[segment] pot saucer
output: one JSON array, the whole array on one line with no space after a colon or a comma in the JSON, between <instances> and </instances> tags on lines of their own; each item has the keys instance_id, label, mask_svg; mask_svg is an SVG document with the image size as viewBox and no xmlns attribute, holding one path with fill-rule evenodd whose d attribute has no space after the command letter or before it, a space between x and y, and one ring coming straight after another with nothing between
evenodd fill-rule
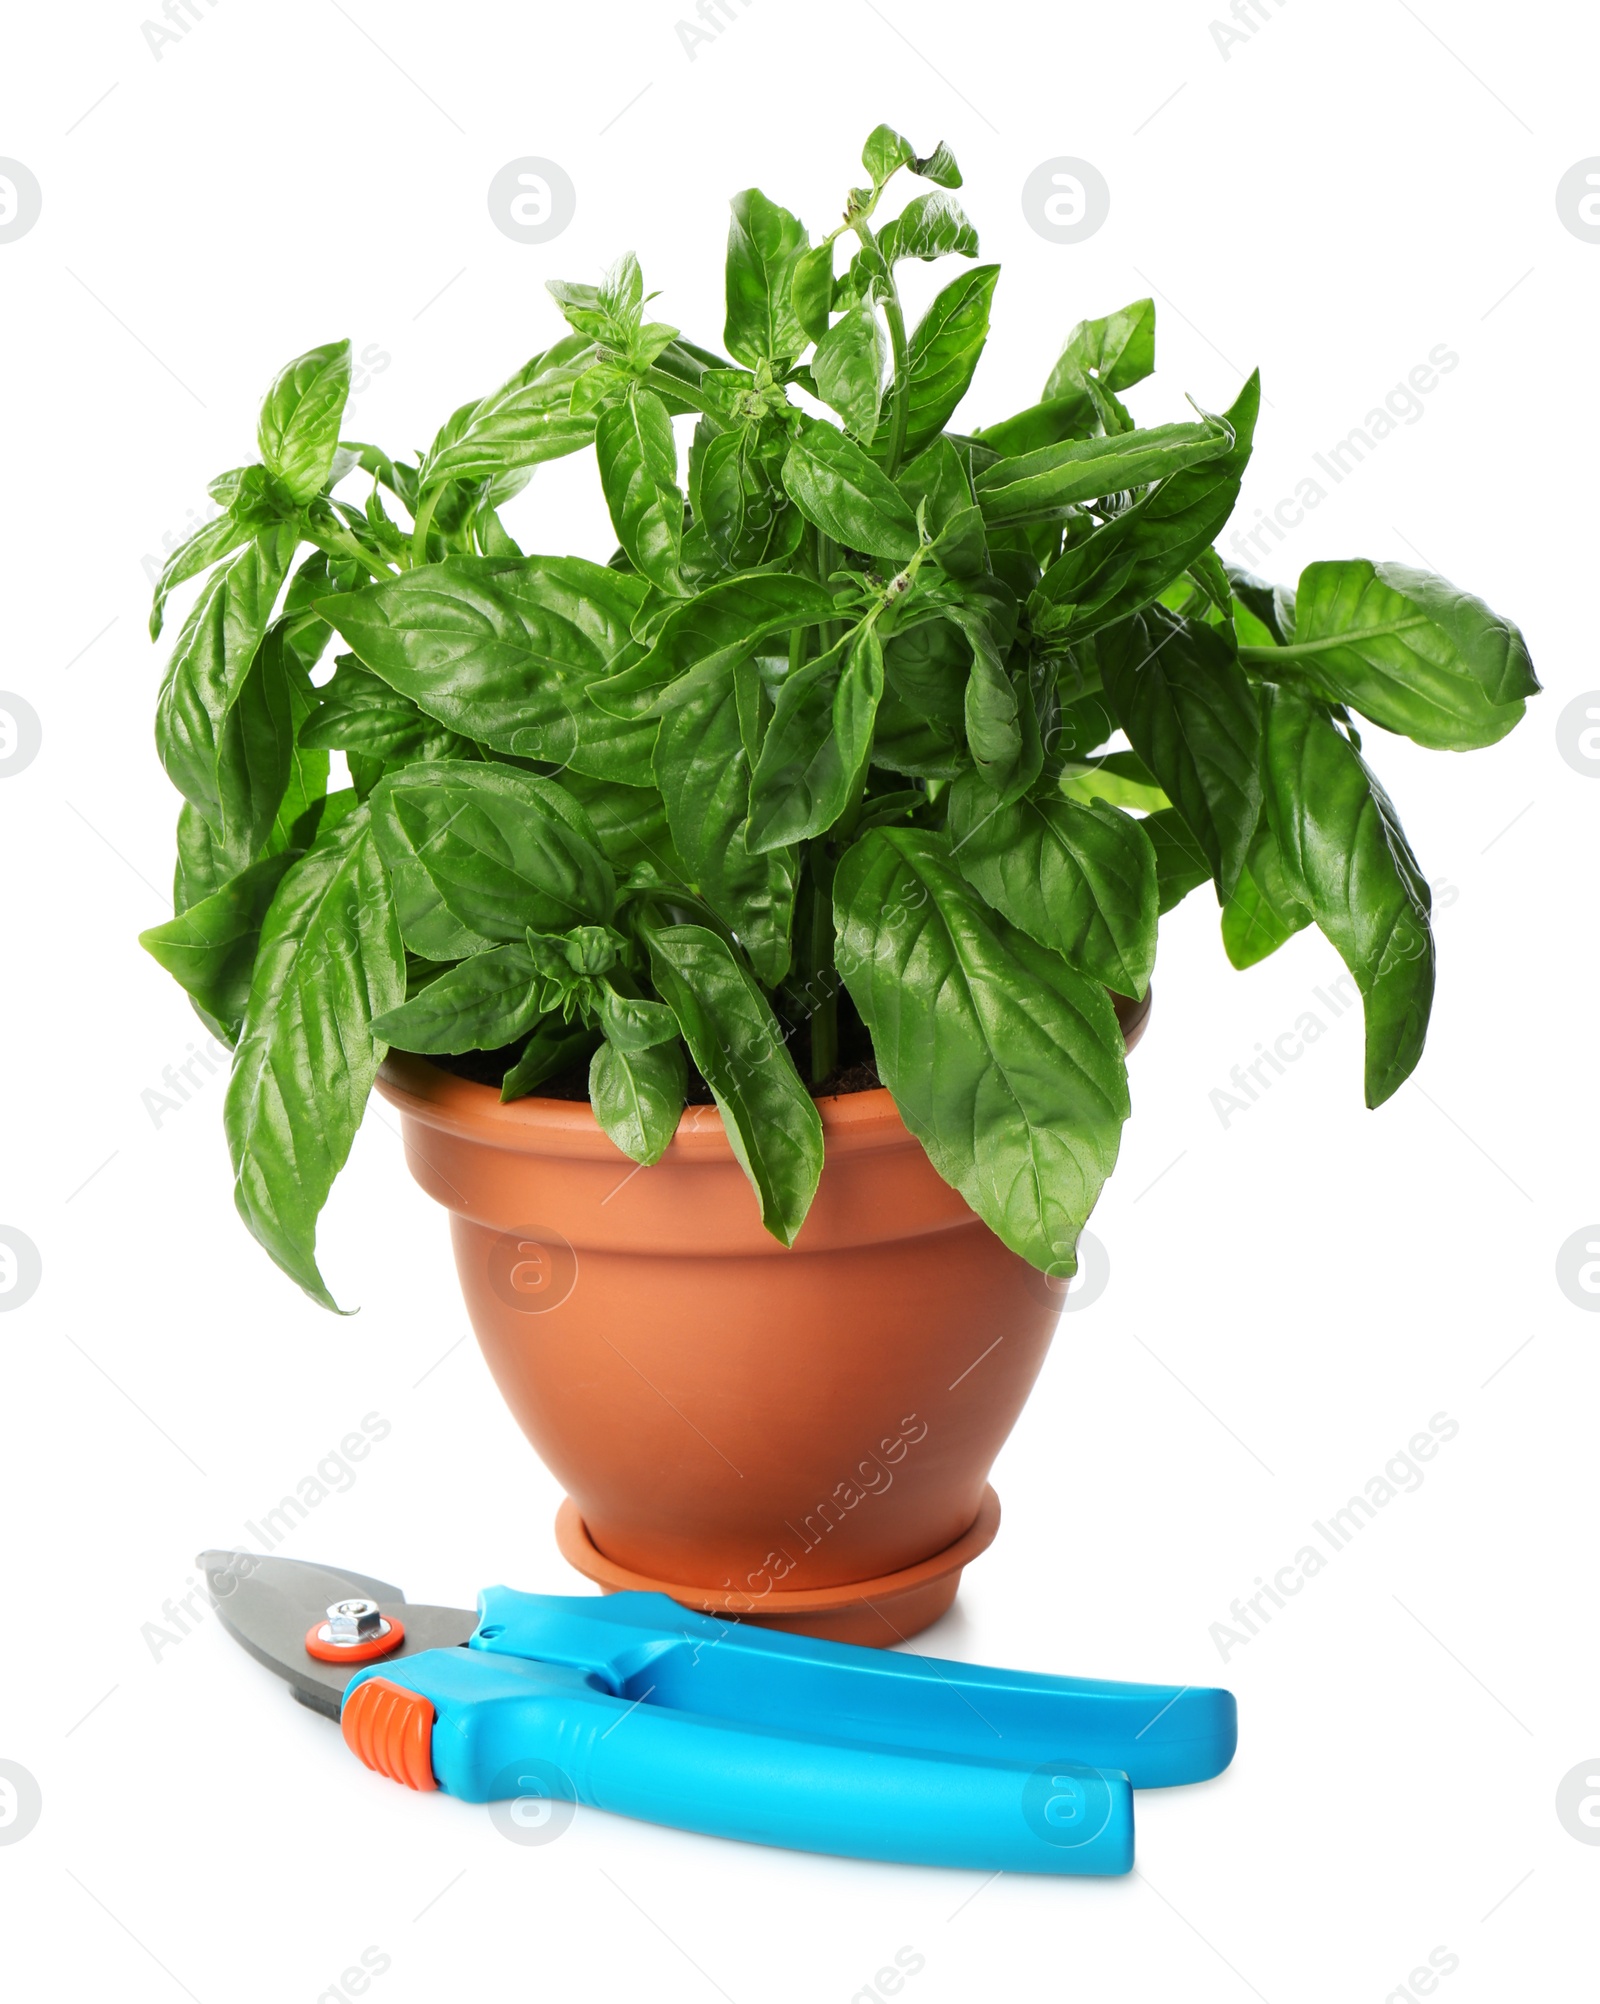
<instances>
[{"instance_id":1,"label":"pot saucer","mask_svg":"<svg viewBox=\"0 0 1600 2004\"><path fill-rule=\"evenodd\" d=\"M993 1487L986 1486L976 1519L964 1534L945 1549L911 1566L868 1580L803 1591L773 1590L757 1598L735 1589L678 1584L633 1571L605 1556L596 1546L574 1502L564 1499L556 1517L556 1536L561 1553L573 1567L608 1593L629 1590L661 1593L698 1612L735 1618L790 1633L883 1648L913 1636L942 1616L954 1602L963 1567L987 1549L999 1529L1000 1505Z\"/></svg>"}]
</instances>

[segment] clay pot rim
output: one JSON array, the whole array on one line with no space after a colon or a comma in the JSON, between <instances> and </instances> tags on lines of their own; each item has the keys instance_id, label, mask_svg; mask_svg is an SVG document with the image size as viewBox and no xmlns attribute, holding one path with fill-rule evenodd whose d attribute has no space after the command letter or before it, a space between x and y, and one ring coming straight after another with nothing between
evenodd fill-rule
<instances>
[{"instance_id":1,"label":"clay pot rim","mask_svg":"<svg viewBox=\"0 0 1600 2004\"><path fill-rule=\"evenodd\" d=\"M587 1101L556 1100L533 1095L502 1103L494 1087L452 1075L420 1055L391 1051L380 1068L377 1084L384 1099L431 1127L519 1152L627 1160L604 1132ZM815 1099L829 1150L854 1153L916 1145L888 1088L880 1087ZM731 1162L734 1154L715 1104L686 1106L667 1155ZM1143 1034L1154 992L1149 988L1138 1003L1115 997L1129 1052Z\"/></svg>"},{"instance_id":2,"label":"clay pot rim","mask_svg":"<svg viewBox=\"0 0 1600 2004\"><path fill-rule=\"evenodd\" d=\"M379 1071L378 1088L387 1101L431 1126L520 1152L554 1153L626 1159L600 1127L589 1102L548 1099L534 1095L503 1103L493 1087L457 1077L415 1054L391 1052ZM882 1087L816 1099L828 1146L853 1150L904 1145L910 1138L890 1091ZM715 1105L686 1106L668 1153L732 1161L734 1155Z\"/></svg>"}]
</instances>

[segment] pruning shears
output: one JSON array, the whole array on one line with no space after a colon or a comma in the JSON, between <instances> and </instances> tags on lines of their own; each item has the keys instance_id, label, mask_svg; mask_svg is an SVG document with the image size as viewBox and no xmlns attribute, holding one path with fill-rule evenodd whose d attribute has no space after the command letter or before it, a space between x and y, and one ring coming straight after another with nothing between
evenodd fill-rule
<instances>
[{"instance_id":1,"label":"pruning shears","mask_svg":"<svg viewBox=\"0 0 1600 2004\"><path fill-rule=\"evenodd\" d=\"M485 1588L475 1611L410 1604L397 1586L355 1572L278 1557L212 1550L199 1557L224 1627L311 1708L339 1722L346 1743L369 1768L415 1790L439 1790L469 1802L575 1803L703 1834L856 1858L1058 1875L1111 1875L1132 1869L1135 1790L1209 1780L1227 1767L1236 1746L1236 1703L1228 1691L1036 1675L838 1643L707 1617L654 1592L571 1598Z\"/></svg>"}]
</instances>

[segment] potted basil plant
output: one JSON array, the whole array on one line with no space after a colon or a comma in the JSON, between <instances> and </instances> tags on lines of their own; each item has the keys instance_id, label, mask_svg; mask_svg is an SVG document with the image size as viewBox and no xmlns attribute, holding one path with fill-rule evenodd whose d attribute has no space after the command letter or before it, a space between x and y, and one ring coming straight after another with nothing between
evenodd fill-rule
<instances>
[{"instance_id":1,"label":"potted basil plant","mask_svg":"<svg viewBox=\"0 0 1600 2004\"><path fill-rule=\"evenodd\" d=\"M1500 740L1538 689L1519 630L1441 577L1363 558L1311 563L1294 589L1266 586L1218 557L1259 419L1255 375L1225 409L1142 426L1122 401L1154 368L1151 300L1075 326L1034 402L955 429L984 346L999 268L980 261L955 159L878 127L838 222L819 238L755 188L733 199L721 353L652 318L638 261L549 291L569 330L489 394L461 404L416 461L342 436L351 348L331 342L288 364L261 406L257 460L211 483L222 513L171 556L154 599L203 577L159 691L157 748L182 802L173 919L143 938L234 1056L225 1114L241 1217L278 1266L326 1306L315 1225L375 1082L400 1108L414 1172L451 1209L460 1279L491 1369L564 1487L563 1547L603 1585L658 1584L699 1606L886 1641L934 1618L997 1521L985 1476L1041 1365L1077 1246L1130 1114L1125 1045L1144 1020L1161 915L1204 885L1219 901L1224 951L1246 968L1313 924L1335 945L1364 998L1366 1102L1381 1106L1419 1062L1436 975L1427 882L1362 746L1362 722L1458 752ZM542 461L591 450L619 546L591 557L524 553L502 514ZM910 330L900 302L904 266L952 259L955 273Z\"/></svg>"}]
</instances>

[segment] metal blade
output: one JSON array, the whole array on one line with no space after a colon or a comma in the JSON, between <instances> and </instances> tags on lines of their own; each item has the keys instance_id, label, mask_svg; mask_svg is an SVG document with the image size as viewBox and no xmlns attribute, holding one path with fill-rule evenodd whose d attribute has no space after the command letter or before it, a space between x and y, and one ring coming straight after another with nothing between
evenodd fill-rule
<instances>
[{"instance_id":1,"label":"metal blade","mask_svg":"<svg viewBox=\"0 0 1600 2004\"><path fill-rule=\"evenodd\" d=\"M320 1662L305 1651L305 1635L334 1602L353 1597L375 1600L385 1615L399 1617L406 1633L400 1648L378 1662L395 1662L426 1649L463 1645L478 1625L475 1612L409 1603L399 1587L355 1572L304 1561L225 1550L208 1550L197 1556L222 1624L251 1655L289 1683L296 1700L337 1721L345 1690L359 1665Z\"/></svg>"}]
</instances>

